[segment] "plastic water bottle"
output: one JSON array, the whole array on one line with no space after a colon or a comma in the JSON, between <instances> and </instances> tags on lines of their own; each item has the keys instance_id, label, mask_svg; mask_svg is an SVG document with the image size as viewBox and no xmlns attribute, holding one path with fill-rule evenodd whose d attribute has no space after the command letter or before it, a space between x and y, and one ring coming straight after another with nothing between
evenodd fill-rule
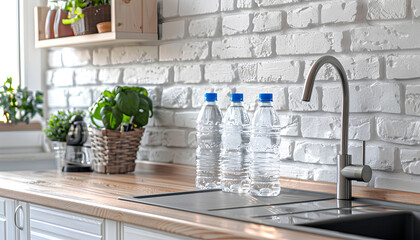
<instances>
[{"instance_id":1,"label":"plastic water bottle","mask_svg":"<svg viewBox=\"0 0 420 240\"><path fill-rule=\"evenodd\" d=\"M268 93L259 94L259 105L252 120L251 138L250 139L251 156L250 177L251 181L250 194L256 196L277 196L280 192L280 158L279 154L280 138L280 125L279 118L272 105L273 95Z\"/></svg>"},{"instance_id":2,"label":"plastic water bottle","mask_svg":"<svg viewBox=\"0 0 420 240\"><path fill-rule=\"evenodd\" d=\"M199 113L197 121L197 139L196 162L196 187L199 189L213 189L220 188L220 151L221 137L220 126L222 122L222 115L220 110L216 103L217 99L217 93L206 93L205 96L206 101Z\"/></svg>"},{"instance_id":3,"label":"plastic water bottle","mask_svg":"<svg viewBox=\"0 0 420 240\"><path fill-rule=\"evenodd\" d=\"M227 110L223 118L222 131L221 169L221 187L224 192L247 193L250 187L249 170L249 156L247 153L247 149L249 142L249 131L250 119L242 103L243 101L243 93L233 93L231 96L231 105Z\"/></svg>"}]
</instances>

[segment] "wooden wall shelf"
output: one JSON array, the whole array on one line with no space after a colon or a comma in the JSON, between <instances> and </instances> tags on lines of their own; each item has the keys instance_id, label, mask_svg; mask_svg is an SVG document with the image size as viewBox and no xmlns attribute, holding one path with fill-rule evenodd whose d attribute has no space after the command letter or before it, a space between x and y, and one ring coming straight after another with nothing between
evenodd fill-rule
<instances>
[{"instance_id":1,"label":"wooden wall shelf","mask_svg":"<svg viewBox=\"0 0 420 240\"><path fill-rule=\"evenodd\" d=\"M157 0L133 0L129 1L125 0L113 0L111 3L111 32L58 38L50 39L45 39L45 23L47 14L49 9L46 7L35 7L35 48L41 48L64 47L80 47L106 45L126 43L132 43L158 40L157 11Z\"/></svg>"}]
</instances>

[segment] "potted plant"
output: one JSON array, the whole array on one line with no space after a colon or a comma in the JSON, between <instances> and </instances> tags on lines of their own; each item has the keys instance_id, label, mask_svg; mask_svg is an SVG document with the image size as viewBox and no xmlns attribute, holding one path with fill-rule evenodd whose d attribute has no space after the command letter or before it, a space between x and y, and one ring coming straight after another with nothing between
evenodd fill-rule
<instances>
[{"instance_id":1,"label":"potted plant","mask_svg":"<svg viewBox=\"0 0 420 240\"><path fill-rule=\"evenodd\" d=\"M62 19L63 24L71 24L73 31L75 35L80 35L98 33L97 24L111 21L111 11L110 0L68 0L65 6L65 10L68 11L68 19Z\"/></svg>"},{"instance_id":2,"label":"potted plant","mask_svg":"<svg viewBox=\"0 0 420 240\"><path fill-rule=\"evenodd\" d=\"M85 116L85 112L81 111L74 111L76 112L62 110L57 112L56 114L51 114L49 120L48 120L46 129L44 130L48 139L52 141L53 145L55 159L57 168L60 169L63 165L65 149L66 149L66 141L68 132L70 128L70 120L74 115L78 115Z\"/></svg>"},{"instance_id":3,"label":"potted plant","mask_svg":"<svg viewBox=\"0 0 420 240\"><path fill-rule=\"evenodd\" d=\"M0 154L7 154L24 153L29 151L36 152L42 152L42 139L43 135L41 130L42 128L40 122L33 121L34 118L43 115L42 105L43 103L43 94L40 92L36 92L30 91L26 88L22 88L19 86L14 89L12 82L12 78L8 78L2 86L0 86Z\"/></svg>"},{"instance_id":4,"label":"potted plant","mask_svg":"<svg viewBox=\"0 0 420 240\"><path fill-rule=\"evenodd\" d=\"M111 91L105 90L89 110L92 123L96 128L92 127L89 130L91 140L93 155L92 166L94 171L102 173L124 173L134 171L138 148L144 131L144 126L148 124L148 119L153 116L152 102L148 95L147 90L141 87L123 87L117 86Z\"/></svg>"}]
</instances>

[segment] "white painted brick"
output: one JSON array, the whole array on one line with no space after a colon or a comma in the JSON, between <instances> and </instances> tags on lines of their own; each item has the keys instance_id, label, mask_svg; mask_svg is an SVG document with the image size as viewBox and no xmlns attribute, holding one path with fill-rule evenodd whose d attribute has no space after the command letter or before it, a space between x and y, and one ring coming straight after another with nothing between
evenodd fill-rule
<instances>
[{"instance_id":1,"label":"white painted brick","mask_svg":"<svg viewBox=\"0 0 420 240\"><path fill-rule=\"evenodd\" d=\"M293 155L295 161L298 161L308 163L331 164L337 164L337 156L339 152L339 144L321 143L315 143L304 141L296 141Z\"/></svg>"},{"instance_id":2,"label":"white painted brick","mask_svg":"<svg viewBox=\"0 0 420 240\"><path fill-rule=\"evenodd\" d=\"M248 14L235 14L237 15L232 15L224 17L222 21L222 31L223 35L233 35L242 33L246 33L249 29L250 25L250 15Z\"/></svg>"},{"instance_id":3,"label":"white painted brick","mask_svg":"<svg viewBox=\"0 0 420 240\"><path fill-rule=\"evenodd\" d=\"M166 22L162 24L162 39L165 40L180 39L184 37L185 33L185 21L183 20L179 20L181 21Z\"/></svg>"},{"instance_id":4,"label":"white painted brick","mask_svg":"<svg viewBox=\"0 0 420 240\"><path fill-rule=\"evenodd\" d=\"M288 91L289 105L290 110L295 111L318 111L320 107L319 108L319 103L318 88L314 87L311 98L310 102L306 102L302 101L302 99L303 87L289 87Z\"/></svg>"},{"instance_id":5,"label":"white painted brick","mask_svg":"<svg viewBox=\"0 0 420 240\"><path fill-rule=\"evenodd\" d=\"M258 82L296 82L299 80L300 72L300 62L296 61L266 61L264 62L260 62L257 67L257 78Z\"/></svg>"},{"instance_id":6,"label":"white painted brick","mask_svg":"<svg viewBox=\"0 0 420 240\"><path fill-rule=\"evenodd\" d=\"M400 101L400 89L398 84L392 83L387 83L375 82L372 84L365 84L357 85L353 84L349 86L350 100L350 112L378 112L399 113L401 112ZM322 107L322 111L333 112L341 112L342 100L342 91L341 86L337 87L327 87L323 88Z\"/></svg>"},{"instance_id":7,"label":"white painted brick","mask_svg":"<svg viewBox=\"0 0 420 240\"><path fill-rule=\"evenodd\" d=\"M196 163L196 159L195 150L189 149L181 149L183 150L176 151L174 156L173 163L176 164L195 165Z\"/></svg>"},{"instance_id":8,"label":"white painted brick","mask_svg":"<svg viewBox=\"0 0 420 240\"><path fill-rule=\"evenodd\" d=\"M85 87L77 87L73 88L69 88L69 96L68 100L69 104L69 107L73 108L82 107L90 107L92 104L92 94L90 89Z\"/></svg>"},{"instance_id":9,"label":"white painted brick","mask_svg":"<svg viewBox=\"0 0 420 240\"><path fill-rule=\"evenodd\" d=\"M238 64L238 70L237 68L239 80L242 82L256 82L257 80L257 64L255 63L241 63L243 64Z\"/></svg>"},{"instance_id":10,"label":"white painted brick","mask_svg":"<svg viewBox=\"0 0 420 240\"><path fill-rule=\"evenodd\" d=\"M110 56L110 52L108 48L99 48L93 50L93 60L92 58L93 65L102 66L108 65L111 63Z\"/></svg>"},{"instance_id":11,"label":"white painted brick","mask_svg":"<svg viewBox=\"0 0 420 240\"><path fill-rule=\"evenodd\" d=\"M207 41L198 41L196 42L191 42L183 43L179 42L161 45L159 49L159 53L160 61L169 61L198 60L202 60L207 58L209 53L209 47Z\"/></svg>"},{"instance_id":12,"label":"white painted brick","mask_svg":"<svg viewBox=\"0 0 420 240\"><path fill-rule=\"evenodd\" d=\"M413 13L414 16L416 17L420 17L420 0L412 0L411 5Z\"/></svg>"},{"instance_id":13,"label":"white painted brick","mask_svg":"<svg viewBox=\"0 0 420 240\"><path fill-rule=\"evenodd\" d=\"M164 126L169 127L174 125L174 112L172 111L161 109L154 109L154 122L155 126Z\"/></svg>"},{"instance_id":14,"label":"white painted brick","mask_svg":"<svg viewBox=\"0 0 420 240\"><path fill-rule=\"evenodd\" d=\"M368 8L367 19L373 20L386 19L402 19L406 17L407 13L406 14L407 8L407 0L369 0L368 4Z\"/></svg>"},{"instance_id":15,"label":"white painted brick","mask_svg":"<svg viewBox=\"0 0 420 240\"><path fill-rule=\"evenodd\" d=\"M62 55L61 51L50 51L48 54L48 63L49 67L54 68L62 67Z\"/></svg>"},{"instance_id":16,"label":"white painted brick","mask_svg":"<svg viewBox=\"0 0 420 240\"><path fill-rule=\"evenodd\" d=\"M180 87L170 87L172 88L167 88L163 89L162 98L162 106L166 108L187 108L190 106L191 102L191 90L190 88Z\"/></svg>"},{"instance_id":17,"label":"white painted brick","mask_svg":"<svg viewBox=\"0 0 420 240\"><path fill-rule=\"evenodd\" d=\"M149 161L154 162L168 163L172 163L174 158L175 152L173 149L169 148L154 148L150 150L150 152Z\"/></svg>"},{"instance_id":18,"label":"white painted brick","mask_svg":"<svg viewBox=\"0 0 420 240\"><path fill-rule=\"evenodd\" d=\"M404 173L416 175L420 175L420 150L412 149L401 149L400 152L400 156L402 168L404 172Z\"/></svg>"},{"instance_id":19,"label":"white painted brick","mask_svg":"<svg viewBox=\"0 0 420 240\"><path fill-rule=\"evenodd\" d=\"M67 103L68 89L64 88L57 88L53 89L49 89L47 94L48 103L48 107L53 108L55 107L60 108L67 107Z\"/></svg>"},{"instance_id":20,"label":"white painted brick","mask_svg":"<svg viewBox=\"0 0 420 240\"><path fill-rule=\"evenodd\" d=\"M289 3L293 3L301 1L299 0L255 0L255 1L259 7L264 6L270 6L283 5Z\"/></svg>"},{"instance_id":21,"label":"white painted brick","mask_svg":"<svg viewBox=\"0 0 420 240\"><path fill-rule=\"evenodd\" d=\"M163 10L163 12L162 13L164 18L166 18L178 16L178 0L163 0L162 4Z\"/></svg>"},{"instance_id":22,"label":"white painted brick","mask_svg":"<svg viewBox=\"0 0 420 240\"><path fill-rule=\"evenodd\" d=\"M150 149L142 147L143 146L140 146L139 151L137 153L137 159L140 160L149 160L150 150Z\"/></svg>"},{"instance_id":23,"label":"white painted brick","mask_svg":"<svg viewBox=\"0 0 420 240\"><path fill-rule=\"evenodd\" d=\"M336 167L330 166L325 166L321 168L314 168L313 173L313 174L314 181L327 182L337 183L337 171Z\"/></svg>"},{"instance_id":24,"label":"white painted brick","mask_svg":"<svg viewBox=\"0 0 420 240\"><path fill-rule=\"evenodd\" d=\"M102 68L99 70L98 79L99 81L106 84L117 84L119 81L121 74L121 70L117 68Z\"/></svg>"},{"instance_id":25,"label":"white painted brick","mask_svg":"<svg viewBox=\"0 0 420 240\"><path fill-rule=\"evenodd\" d=\"M285 87L276 86L258 85L241 85L236 88L236 92L244 94L244 104L245 108L249 111L254 111L258 105L258 101L259 93L273 93L273 107L277 110L287 110L286 89Z\"/></svg>"},{"instance_id":26,"label":"white painted brick","mask_svg":"<svg viewBox=\"0 0 420 240\"><path fill-rule=\"evenodd\" d=\"M209 87L205 87L201 86L202 87L196 87L192 88L192 107L195 108L201 108L203 103L205 102L205 98L204 97L205 93L209 93L213 92L213 88Z\"/></svg>"},{"instance_id":27,"label":"white painted brick","mask_svg":"<svg viewBox=\"0 0 420 240\"><path fill-rule=\"evenodd\" d=\"M414 115L420 115L420 85L406 85L405 104L405 109L407 114Z\"/></svg>"},{"instance_id":28,"label":"white painted brick","mask_svg":"<svg viewBox=\"0 0 420 240\"><path fill-rule=\"evenodd\" d=\"M316 77L316 81L320 81L318 80L325 81L330 80L335 81L339 79L339 77L338 73L335 69L331 64L324 64L318 72ZM303 75L304 75L305 79L306 79L312 67L315 62L315 60L313 61L305 61L305 67Z\"/></svg>"},{"instance_id":29,"label":"white painted brick","mask_svg":"<svg viewBox=\"0 0 420 240\"><path fill-rule=\"evenodd\" d=\"M276 51L278 55L305 54L312 54L332 52L342 52L343 50L341 44L344 35L340 32L331 32L327 33L323 32L306 32L304 33L299 33L280 35L276 35Z\"/></svg>"},{"instance_id":30,"label":"white painted brick","mask_svg":"<svg viewBox=\"0 0 420 240\"><path fill-rule=\"evenodd\" d=\"M190 24L189 25L189 33L191 37L211 37L215 36L218 32L218 24L219 18L215 17L210 17L212 18L202 18L194 20L191 20Z\"/></svg>"},{"instance_id":31,"label":"white painted brick","mask_svg":"<svg viewBox=\"0 0 420 240\"><path fill-rule=\"evenodd\" d=\"M306 138L312 138L335 139L341 139L341 118L339 117L301 116L301 128L302 136ZM349 118L349 139L366 140L370 140L371 136L370 131L371 119L367 118L355 117Z\"/></svg>"},{"instance_id":32,"label":"white painted brick","mask_svg":"<svg viewBox=\"0 0 420 240\"><path fill-rule=\"evenodd\" d=\"M114 87L115 86L110 86L100 85L98 86L92 87L92 99L94 100L96 100L102 95L100 94L106 90L112 91Z\"/></svg>"},{"instance_id":33,"label":"white painted brick","mask_svg":"<svg viewBox=\"0 0 420 240\"><path fill-rule=\"evenodd\" d=\"M295 28L304 28L309 27L313 25L317 25L318 23L318 5L310 5L312 6L307 6L294 9L287 12L287 22L290 27Z\"/></svg>"},{"instance_id":34,"label":"white painted brick","mask_svg":"<svg viewBox=\"0 0 420 240\"><path fill-rule=\"evenodd\" d=\"M420 77L420 56L416 55L391 55L386 58L386 75L388 79L405 79L416 78Z\"/></svg>"},{"instance_id":35,"label":"white painted brick","mask_svg":"<svg viewBox=\"0 0 420 240\"><path fill-rule=\"evenodd\" d=\"M225 63L215 63L211 64L206 64L205 67L205 72L204 77L205 75L205 80L211 82L209 83L214 83L233 82L236 76L235 74L236 70L236 69L235 65L233 65Z\"/></svg>"},{"instance_id":36,"label":"white painted brick","mask_svg":"<svg viewBox=\"0 0 420 240\"><path fill-rule=\"evenodd\" d=\"M216 87L215 89L214 87L214 92L218 94L218 106L223 110L227 109L230 105L231 104L230 97L231 93L234 92L235 92L235 88L225 87Z\"/></svg>"},{"instance_id":37,"label":"white painted brick","mask_svg":"<svg viewBox=\"0 0 420 240\"><path fill-rule=\"evenodd\" d=\"M55 87L68 86L72 86L73 84L73 79L74 71L71 69L62 68L55 71L54 72L52 78L52 83Z\"/></svg>"},{"instance_id":38,"label":"white painted brick","mask_svg":"<svg viewBox=\"0 0 420 240\"><path fill-rule=\"evenodd\" d=\"M159 65L155 65L151 66L152 65L143 66L145 65L141 65L137 67L133 67L125 68L124 71L123 80L124 84L158 84L167 83L169 80L171 67Z\"/></svg>"},{"instance_id":39,"label":"white painted brick","mask_svg":"<svg viewBox=\"0 0 420 240\"><path fill-rule=\"evenodd\" d=\"M252 22L254 26L253 31L257 32L277 31L282 29L282 12L280 11L271 11L269 12L261 12L255 13Z\"/></svg>"},{"instance_id":40,"label":"white painted brick","mask_svg":"<svg viewBox=\"0 0 420 240\"><path fill-rule=\"evenodd\" d=\"M64 48L62 51L62 61L64 66L69 67L83 66L88 65L91 59L91 57L90 53L88 49L82 49L68 48Z\"/></svg>"},{"instance_id":41,"label":"white painted brick","mask_svg":"<svg viewBox=\"0 0 420 240\"><path fill-rule=\"evenodd\" d=\"M351 51L366 51L407 49L420 48L420 41L417 40L420 38L420 31L418 31L420 24L416 23L404 23L402 24L391 25L383 26L377 26L358 28L353 29L350 31L351 39Z\"/></svg>"},{"instance_id":42,"label":"white painted brick","mask_svg":"<svg viewBox=\"0 0 420 240\"><path fill-rule=\"evenodd\" d=\"M419 180L411 180L413 181L398 178L384 177L378 177L376 178L375 179L375 183L374 187L377 188L381 188L394 190L405 191L416 192L420 193L420 185L418 181Z\"/></svg>"},{"instance_id":43,"label":"white painted brick","mask_svg":"<svg viewBox=\"0 0 420 240\"><path fill-rule=\"evenodd\" d=\"M221 0L221 11L233 11L235 7L235 0Z\"/></svg>"},{"instance_id":44,"label":"white painted brick","mask_svg":"<svg viewBox=\"0 0 420 240\"><path fill-rule=\"evenodd\" d=\"M142 145L151 146L161 146L162 144L162 130L148 127L145 131L143 135L141 143Z\"/></svg>"},{"instance_id":45,"label":"white painted brick","mask_svg":"<svg viewBox=\"0 0 420 240\"><path fill-rule=\"evenodd\" d=\"M383 117L376 117L376 127L377 133L380 139L387 142L397 143L401 144L410 145L415 145L420 144L420 122L418 119L406 118L401 118L395 119L397 118Z\"/></svg>"},{"instance_id":46,"label":"white painted brick","mask_svg":"<svg viewBox=\"0 0 420 240\"><path fill-rule=\"evenodd\" d=\"M226 39L213 41L212 50L212 56L217 58L224 59L246 58L257 57L269 57L272 53L272 49L271 37L267 36L254 36L250 37L246 36L227 38Z\"/></svg>"},{"instance_id":47,"label":"white painted brick","mask_svg":"<svg viewBox=\"0 0 420 240\"><path fill-rule=\"evenodd\" d=\"M97 69L87 68L81 68L75 70L75 81L76 85L81 85L94 84L96 83L97 75Z\"/></svg>"},{"instance_id":48,"label":"white painted brick","mask_svg":"<svg viewBox=\"0 0 420 240\"><path fill-rule=\"evenodd\" d=\"M163 146L172 147L187 147L187 142L186 144L187 137L187 133L185 130L177 129L166 129L168 130L164 130L162 136L162 144Z\"/></svg>"},{"instance_id":49,"label":"white painted brick","mask_svg":"<svg viewBox=\"0 0 420 240\"><path fill-rule=\"evenodd\" d=\"M280 134L283 136L299 136L299 126L300 120L299 116L293 115L280 115L280 127L281 129Z\"/></svg>"},{"instance_id":50,"label":"white painted brick","mask_svg":"<svg viewBox=\"0 0 420 240\"><path fill-rule=\"evenodd\" d=\"M282 164L280 168L280 175L281 177L292 178L302 179L307 180L312 178L312 173L309 169L293 165L289 164Z\"/></svg>"},{"instance_id":51,"label":"white painted brick","mask_svg":"<svg viewBox=\"0 0 420 240\"><path fill-rule=\"evenodd\" d=\"M283 160L293 160L294 142L294 141L287 139L282 139L280 143L279 150L280 159Z\"/></svg>"},{"instance_id":52,"label":"white painted brick","mask_svg":"<svg viewBox=\"0 0 420 240\"><path fill-rule=\"evenodd\" d=\"M112 49L111 52L111 60L112 64L119 64L136 63L149 62L156 61L158 58L158 47L156 46L126 46L124 47L117 47Z\"/></svg>"},{"instance_id":53,"label":"white painted brick","mask_svg":"<svg viewBox=\"0 0 420 240\"><path fill-rule=\"evenodd\" d=\"M253 7L253 0L237 0L237 8L240 9L248 9Z\"/></svg>"},{"instance_id":54,"label":"white painted brick","mask_svg":"<svg viewBox=\"0 0 420 240\"><path fill-rule=\"evenodd\" d=\"M148 97L152 100L153 104L153 107L160 106L161 101L161 97L162 93L161 87L155 86L144 87L148 92Z\"/></svg>"},{"instance_id":55,"label":"white painted brick","mask_svg":"<svg viewBox=\"0 0 420 240\"><path fill-rule=\"evenodd\" d=\"M393 171L394 169L395 155L395 149L394 147L384 146L367 146L366 149L366 164L370 166L372 169L376 170L389 171Z\"/></svg>"},{"instance_id":56,"label":"white painted brick","mask_svg":"<svg viewBox=\"0 0 420 240\"><path fill-rule=\"evenodd\" d=\"M194 128L196 127L196 121L198 116L198 112L194 111L195 112L176 112L175 115L175 126L179 127Z\"/></svg>"},{"instance_id":57,"label":"white painted brick","mask_svg":"<svg viewBox=\"0 0 420 240\"><path fill-rule=\"evenodd\" d=\"M179 0L179 15L182 16L194 15L217 12L219 9L219 0Z\"/></svg>"},{"instance_id":58,"label":"white painted brick","mask_svg":"<svg viewBox=\"0 0 420 240\"><path fill-rule=\"evenodd\" d=\"M196 65L187 65L175 66L174 69L174 81L176 82L191 83L199 83L202 81L203 75L201 66L198 64L194 64Z\"/></svg>"},{"instance_id":59,"label":"white painted brick","mask_svg":"<svg viewBox=\"0 0 420 240\"><path fill-rule=\"evenodd\" d=\"M330 2L321 4L321 24L336 23L343 23L354 22L356 18L357 15L358 3L357 1L332 1Z\"/></svg>"},{"instance_id":60,"label":"white painted brick","mask_svg":"<svg viewBox=\"0 0 420 240\"><path fill-rule=\"evenodd\" d=\"M188 138L187 143L188 141L188 146L192 148L196 148L197 146L197 141L196 136L197 132L195 131L193 131L188 134Z\"/></svg>"},{"instance_id":61,"label":"white painted brick","mask_svg":"<svg viewBox=\"0 0 420 240\"><path fill-rule=\"evenodd\" d=\"M52 86L53 84L52 80L53 80L54 71L52 70L47 70L46 73L46 82L47 86Z\"/></svg>"}]
</instances>

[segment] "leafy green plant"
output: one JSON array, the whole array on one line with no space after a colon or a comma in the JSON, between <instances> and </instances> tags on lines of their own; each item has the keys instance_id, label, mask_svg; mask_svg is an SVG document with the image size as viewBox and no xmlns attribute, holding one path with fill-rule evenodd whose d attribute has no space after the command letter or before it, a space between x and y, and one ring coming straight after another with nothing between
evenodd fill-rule
<instances>
[{"instance_id":1,"label":"leafy green plant","mask_svg":"<svg viewBox=\"0 0 420 240\"><path fill-rule=\"evenodd\" d=\"M63 24L70 24L74 23L84 17L84 15L82 9L87 7L90 6L96 6L101 5L110 4L111 0L67 0L65 3L64 7L64 11L65 11L69 12L68 19L64 19L62 20Z\"/></svg>"},{"instance_id":2,"label":"leafy green plant","mask_svg":"<svg viewBox=\"0 0 420 240\"><path fill-rule=\"evenodd\" d=\"M42 107L43 101L43 96L42 92L37 91L34 93L26 88L22 89L19 85L17 89L12 88L12 78L7 78L7 79L3 86L0 87L0 106L6 119L6 123L12 123L16 124L20 122L28 123L36 114L43 116L43 111Z\"/></svg>"},{"instance_id":3,"label":"leafy green plant","mask_svg":"<svg viewBox=\"0 0 420 240\"><path fill-rule=\"evenodd\" d=\"M51 114L48 123L47 128L43 131L45 131L48 138L52 141L54 141L65 142L67 137L68 132L70 128L70 119L75 115L80 115L84 117L86 112L80 111L73 112L69 111L58 111L57 114Z\"/></svg>"},{"instance_id":4,"label":"leafy green plant","mask_svg":"<svg viewBox=\"0 0 420 240\"><path fill-rule=\"evenodd\" d=\"M134 126L140 128L148 124L148 118L153 116L153 105L151 100L148 96L147 90L141 87L125 87L117 86L111 91L105 90L89 110L92 122L96 127L101 128L95 121L98 120L102 121L103 127L113 130L118 129L122 123L129 123L132 117Z\"/></svg>"}]
</instances>

